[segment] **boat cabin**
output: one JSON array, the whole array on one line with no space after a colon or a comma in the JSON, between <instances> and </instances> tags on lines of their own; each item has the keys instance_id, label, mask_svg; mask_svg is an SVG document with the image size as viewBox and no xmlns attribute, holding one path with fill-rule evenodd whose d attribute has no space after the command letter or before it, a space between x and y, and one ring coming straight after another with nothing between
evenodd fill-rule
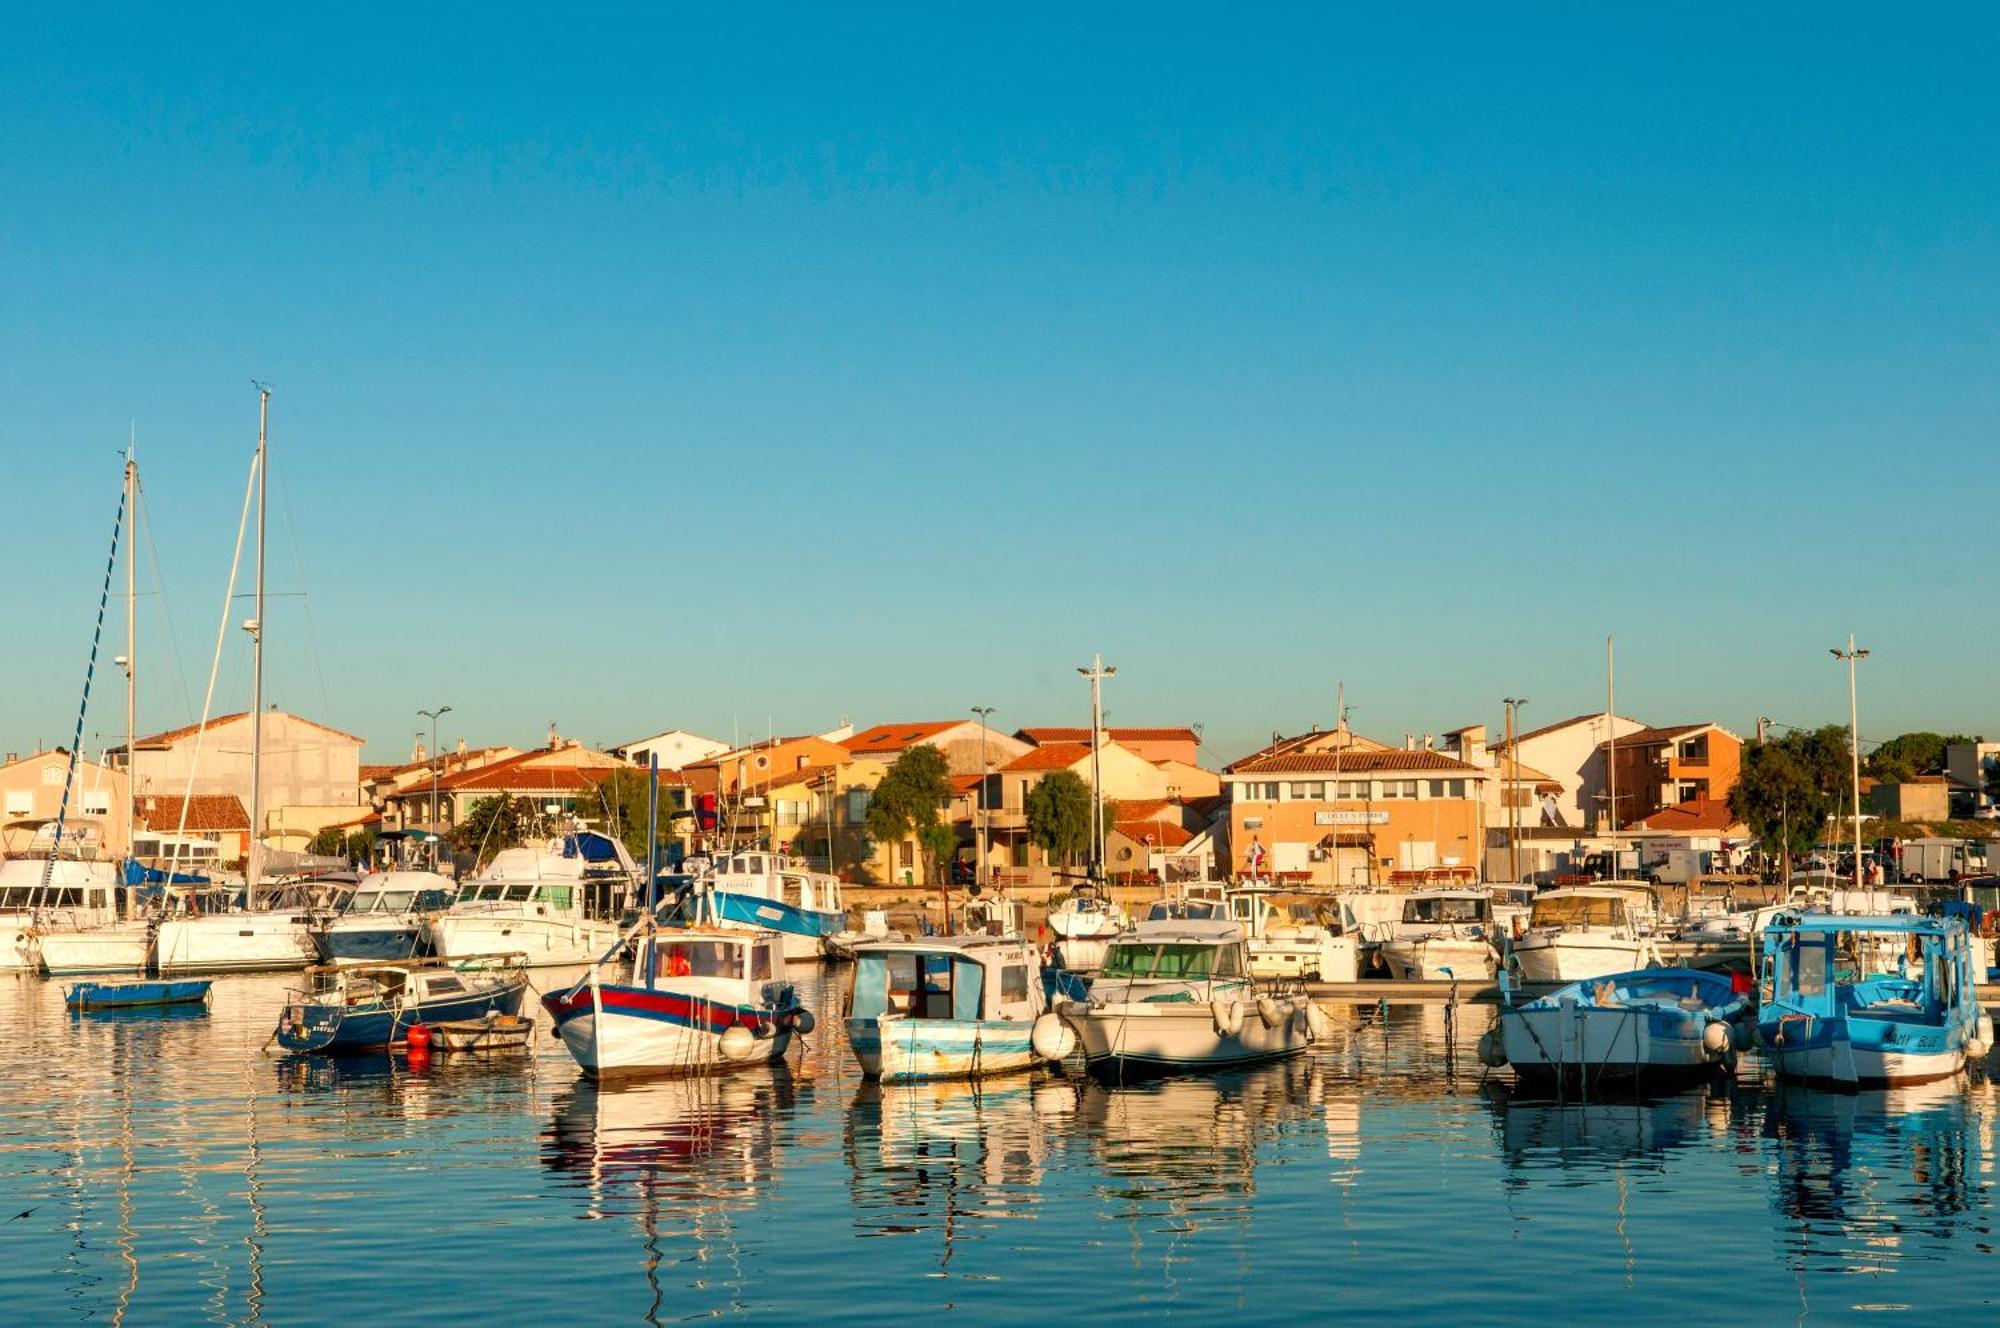
<instances>
[{"instance_id":1,"label":"boat cabin","mask_svg":"<svg viewBox=\"0 0 2000 1328\"><path fill-rule=\"evenodd\" d=\"M1528 924L1533 929L1576 931L1635 931L1643 920L1651 917L1650 894L1646 890L1603 886L1564 887L1539 895L1533 903Z\"/></svg>"},{"instance_id":2,"label":"boat cabin","mask_svg":"<svg viewBox=\"0 0 2000 1328\"><path fill-rule=\"evenodd\" d=\"M740 992L745 984L755 985L786 980L782 938L776 933L726 929L675 929L657 932L640 940L633 966L633 981L649 988L667 987L699 991L706 987Z\"/></svg>"},{"instance_id":3,"label":"boat cabin","mask_svg":"<svg viewBox=\"0 0 2000 1328\"><path fill-rule=\"evenodd\" d=\"M1898 915L1787 914L1774 919L1764 930L1760 998L1767 1011L1787 1011L1819 1018L1865 1018L1904 1023L1937 1023L1966 1002L1976 1002L1976 980L1966 928L1958 920Z\"/></svg>"},{"instance_id":4,"label":"boat cabin","mask_svg":"<svg viewBox=\"0 0 2000 1328\"><path fill-rule=\"evenodd\" d=\"M784 855L761 851L747 851L733 854L714 862L712 877L713 888L733 893L756 895L809 911L840 911L842 907L838 878L829 874L806 871Z\"/></svg>"},{"instance_id":5,"label":"boat cabin","mask_svg":"<svg viewBox=\"0 0 2000 1328\"><path fill-rule=\"evenodd\" d=\"M27 913L39 908L72 910L82 909L109 915L116 911L120 882L114 863L59 858L52 864L44 857L18 857L0 861L0 913Z\"/></svg>"},{"instance_id":6,"label":"boat cabin","mask_svg":"<svg viewBox=\"0 0 2000 1328\"><path fill-rule=\"evenodd\" d=\"M384 965L326 965L308 969L309 995L307 1003L353 1006L408 1005L471 994L478 989L462 973L439 967Z\"/></svg>"},{"instance_id":7,"label":"boat cabin","mask_svg":"<svg viewBox=\"0 0 2000 1328\"><path fill-rule=\"evenodd\" d=\"M1032 1021L1041 1011L1038 959L1032 947L1017 939L940 940L868 943L857 947L849 994L849 1020L874 1020L882 1017L945 1021Z\"/></svg>"},{"instance_id":8,"label":"boat cabin","mask_svg":"<svg viewBox=\"0 0 2000 1328\"><path fill-rule=\"evenodd\" d=\"M995 895L971 900L964 905L962 912L962 934L999 937L1023 935L1025 918L1023 905L1018 901L1002 896Z\"/></svg>"},{"instance_id":9,"label":"boat cabin","mask_svg":"<svg viewBox=\"0 0 2000 1328\"><path fill-rule=\"evenodd\" d=\"M1111 944L1097 982L1122 980L1136 982L1205 982L1215 980L1243 980L1250 972L1242 928L1227 920L1181 920L1158 922L1150 920L1117 937Z\"/></svg>"},{"instance_id":10,"label":"boat cabin","mask_svg":"<svg viewBox=\"0 0 2000 1328\"><path fill-rule=\"evenodd\" d=\"M343 910L345 916L380 914L401 914L412 911L434 911L448 907L456 893L451 881L428 872L396 870L372 874L362 879Z\"/></svg>"},{"instance_id":11,"label":"boat cabin","mask_svg":"<svg viewBox=\"0 0 2000 1328\"><path fill-rule=\"evenodd\" d=\"M1492 922L1492 900L1489 892L1478 890L1420 890L1405 896L1401 920L1404 925L1424 927L1463 926L1484 926Z\"/></svg>"},{"instance_id":12,"label":"boat cabin","mask_svg":"<svg viewBox=\"0 0 2000 1328\"><path fill-rule=\"evenodd\" d=\"M1145 920L1149 922L1179 920L1228 921L1231 915L1228 904L1222 898L1190 897L1179 897L1156 900L1150 905Z\"/></svg>"}]
</instances>

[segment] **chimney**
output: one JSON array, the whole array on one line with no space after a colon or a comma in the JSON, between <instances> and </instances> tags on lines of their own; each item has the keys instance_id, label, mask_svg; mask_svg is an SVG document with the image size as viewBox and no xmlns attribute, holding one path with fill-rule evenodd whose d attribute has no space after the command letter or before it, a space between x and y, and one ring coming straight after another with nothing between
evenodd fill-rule
<instances>
[{"instance_id":1,"label":"chimney","mask_svg":"<svg viewBox=\"0 0 2000 1328\"><path fill-rule=\"evenodd\" d=\"M1405 751L1414 751L1416 747L1414 734L1406 731L1405 736Z\"/></svg>"},{"instance_id":2,"label":"chimney","mask_svg":"<svg viewBox=\"0 0 2000 1328\"><path fill-rule=\"evenodd\" d=\"M1472 765L1484 767L1488 762L1486 743L1486 730L1484 725L1472 725L1461 731L1458 736L1458 758Z\"/></svg>"},{"instance_id":3,"label":"chimney","mask_svg":"<svg viewBox=\"0 0 2000 1328\"><path fill-rule=\"evenodd\" d=\"M466 755L468 748L467 740L461 736L457 741L456 748L457 754L462 757Z\"/></svg>"}]
</instances>

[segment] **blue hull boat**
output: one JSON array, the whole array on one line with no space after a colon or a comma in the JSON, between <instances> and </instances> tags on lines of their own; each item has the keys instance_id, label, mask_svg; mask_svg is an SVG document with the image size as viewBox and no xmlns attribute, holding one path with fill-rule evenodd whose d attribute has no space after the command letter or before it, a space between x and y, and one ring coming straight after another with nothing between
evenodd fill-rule
<instances>
[{"instance_id":1,"label":"blue hull boat","mask_svg":"<svg viewBox=\"0 0 2000 1328\"><path fill-rule=\"evenodd\" d=\"M82 982L72 985L65 994L65 1006L76 1011L146 1008L198 1004L207 1000L211 985L209 980L188 981L156 981L113 983Z\"/></svg>"},{"instance_id":2,"label":"blue hull boat","mask_svg":"<svg viewBox=\"0 0 2000 1328\"><path fill-rule=\"evenodd\" d=\"M346 927L316 932L313 939L324 962L369 960L390 962L414 958L418 952L422 928L420 923L385 922L382 926L365 929Z\"/></svg>"},{"instance_id":3,"label":"blue hull boat","mask_svg":"<svg viewBox=\"0 0 2000 1328\"><path fill-rule=\"evenodd\" d=\"M365 964L315 970L319 983L311 991L294 993L281 1013L274 1037L288 1051L336 1054L397 1046L405 1042L411 1026L481 1019L490 1013L518 1015L527 986L526 974L517 969L475 972L423 964Z\"/></svg>"},{"instance_id":4,"label":"blue hull boat","mask_svg":"<svg viewBox=\"0 0 2000 1328\"><path fill-rule=\"evenodd\" d=\"M713 919L717 924L776 931L789 937L809 938L816 943L845 929L848 924L844 912L805 908L783 901L757 895L719 889L708 893L707 901ZM794 952L788 946L788 956Z\"/></svg>"}]
</instances>

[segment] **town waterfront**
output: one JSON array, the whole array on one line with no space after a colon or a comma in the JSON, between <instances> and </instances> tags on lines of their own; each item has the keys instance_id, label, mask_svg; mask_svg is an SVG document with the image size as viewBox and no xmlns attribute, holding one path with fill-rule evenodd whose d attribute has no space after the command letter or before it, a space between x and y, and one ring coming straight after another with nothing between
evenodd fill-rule
<instances>
[{"instance_id":1,"label":"town waterfront","mask_svg":"<svg viewBox=\"0 0 2000 1328\"><path fill-rule=\"evenodd\" d=\"M1433 1322L1680 1323L1691 1317L1818 1323L1992 1312L1996 1094L1984 1075L1921 1089L1842 1095L1771 1086L1753 1054L1738 1083L1643 1103L1521 1101L1471 1053L1493 1007L1335 1004L1335 1034L1309 1058L1257 1071L1109 1087L1045 1072L1006 1082L884 1089L865 1084L839 1033L837 969L814 987L821 1030L788 1068L599 1088L545 1035L530 1056L433 1060L421 1074L388 1057L298 1060L262 1051L288 978L218 979L209 1013L69 1016L58 983L19 978L0 985L0 1018L15 1032L1 1073L0 1300L12 1322L438 1322L499 1313L509 1322L850 1321L948 1313L969 1322L1144 1313L1196 1321L1272 1322L1351 1315Z\"/></svg>"}]
</instances>

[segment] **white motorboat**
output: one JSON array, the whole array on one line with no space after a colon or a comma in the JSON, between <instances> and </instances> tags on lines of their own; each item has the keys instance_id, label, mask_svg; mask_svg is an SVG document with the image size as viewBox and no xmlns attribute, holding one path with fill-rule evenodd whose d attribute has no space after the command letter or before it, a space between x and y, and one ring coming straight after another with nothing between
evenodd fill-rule
<instances>
[{"instance_id":1,"label":"white motorboat","mask_svg":"<svg viewBox=\"0 0 2000 1328\"><path fill-rule=\"evenodd\" d=\"M1488 1065L1512 1064L1518 1077L1529 1083L1579 1082L1585 1088L1598 1082L1659 1083L1733 1067L1737 1051L1748 1045L1753 1020L1751 996L1723 975L1685 968L1657 968L1577 981L1535 1000L1502 1008L1498 1030L1483 1034L1479 1052Z\"/></svg>"},{"instance_id":2,"label":"white motorboat","mask_svg":"<svg viewBox=\"0 0 2000 1328\"><path fill-rule=\"evenodd\" d=\"M338 907L349 886L340 881L307 881L281 886L269 901L256 909L191 910L162 918L157 925L154 946L154 966L159 973L278 971L302 968L315 961L318 953L311 934L327 910Z\"/></svg>"},{"instance_id":3,"label":"white motorboat","mask_svg":"<svg viewBox=\"0 0 2000 1328\"><path fill-rule=\"evenodd\" d=\"M1076 973L1092 973L1101 967L1111 939L1129 925L1125 912L1094 885L1083 884L1076 887L1051 909L1045 919L1061 969Z\"/></svg>"},{"instance_id":4,"label":"white motorboat","mask_svg":"<svg viewBox=\"0 0 2000 1328\"><path fill-rule=\"evenodd\" d=\"M71 931L108 924L118 919L121 887L115 862L40 856L0 859L0 971L35 972L41 969L40 937L54 931Z\"/></svg>"},{"instance_id":5,"label":"white motorboat","mask_svg":"<svg viewBox=\"0 0 2000 1328\"><path fill-rule=\"evenodd\" d=\"M1491 894L1482 888L1422 888L1405 895L1402 916L1393 934L1380 943L1379 954L1391 977L1400 980L1486 980L1494 976L1496 961L1491 941L1494 925Z\"/></svg>"},{"instance_id":6,"label":"white motorboat","mask_svg":"<svg viewBox=\"0 0 2000 1328\"><path fill-rule=\"evenodd\" d=\"M1233 921L1165 920L1141 922L1115 940L1087 999L1064 1002L1058 1012L1077 1034L1089 1069L1102 1074L1220 1069L1295 1056L1331 1029L1329 1018L1302 992L1259 991L1251 976L1242 928Z\"/></svg>"},{"instance_id":7,"label":"white motorboat","mask_svg":"<svg viewBox=\"0 0 2000 1328\"><path fill-rule=\"evenodd\" d=\"M480 876L464 884L455 903L429 920L429 936L436 955L449 959L516 957L530 966L567 966L593 963L621 940L620 920L636 869L622 843L592 832L576 832L538 846L503 849Z\"/></svg>"},{"instance_id":8,"label":"white motorboat","mask_svg":"<svg viewBox=\"0 0 2000 1328\"><path fill-rule=\"evenodd\" d=\"M152 966L155 924L151 919L140 918L72 930L49 930L39 934L38 945L43 971L52 976L116 973L143 973Z\"/></svg>"},{"instance_id":9,"label":"white motorboat","mask_svg":"<svg viewBox=\"0 0 2000 1328\"><path fill-rule=\"evenodd\" d=\"M392 870L372 873L362 877L341 912L324 920L314 931L314 941L323 962L362 959L393 961L412 959L422 947L430 919L448 907L458 892L455 883L432 871Z\"/></svg>"},{"instance_id":10,"label":"white motorboat","mask_svg":"<svg viewBox=\"0 0 2000 1328\"><path fill-rule=\"evenodd\" d=\"M1253 978L1287 978L1339 982L1355 982L1359 972L1359 944L1357 938L1344 932L1338 922L1338 904L1329 896L1274 891L1259 885L1231 891L1226 897L1229 914L1244 929L1250 974Z\"/></svg>"},{"instance_id":11,"label":"white motorboat","mask_svg":"<svg viewBox=\"0 0 2000 1328\"><path fill-rule=\"evenodd\" d=\"M1564 887L1537 896L1525 931L1509 945L1510 960L1524 980L1566 982L1628 972L1662 963L1648 929L1652 913L1652 893L1645 885L1613 884Z\"/></svg>"},{"instance_id":12,"label":"white motorboat","mask_svg":"<svg viewBox=\"0 0 2000 1328\"><path fill-rule=\"evenodd\" d=\"M781 935L735 928L656 928L648 919L634 937L634 958L629 981L597 962L577 984L543 998L559 1037L584 1071L590 1075L700 1073L776 1060L784 1055L794 1034L810 1034L814 1016L802 1006L787 973Z\"/></svg>"},{"instance_id":13,"label":"white motorboat","mask_svg":"<svg viewBox=\"0 0 2000 1328\"><path fill-rule=\"evenodd\" d=\"M824 956L827 940L850 930L842 903L839 878L830 874L808 871L783 855L762 851L745 851L717 860L705 871L697 871L694 887L693 920L699 924L761 931L774 930L784 935L787 959L810 960Z\"/></svg>"},{"instance_id":14,"label":"white motorboat","mask_svg":"<svg viewBox=\"0 0 2000 1328\"><path fill-rule=\"evenodd\" d=\"M857 947L847 1000L846 1027L851 1046L866 1076L886 1082L984 1077L1028 1069L1038 1057L1058 1061L1074 1047L1074 1035L1055 1018L1043 1022L1044 1006L1034 947L1017 936L960 936L865 944Z\"/></svg>"}]
</instances>

